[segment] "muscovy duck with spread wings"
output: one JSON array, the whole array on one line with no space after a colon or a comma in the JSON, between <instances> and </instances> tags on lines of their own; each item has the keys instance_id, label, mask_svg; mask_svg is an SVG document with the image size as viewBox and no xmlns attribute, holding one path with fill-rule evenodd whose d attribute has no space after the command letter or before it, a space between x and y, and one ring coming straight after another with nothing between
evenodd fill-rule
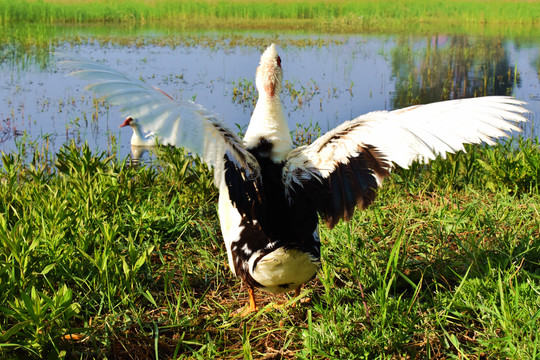
<instances>
[{"instance_id":1,"label":"muscovy duck with spread wings","mask_svg":"<svg viewBox=\"0 0 540 360\"><path fill-rule=\"evenodd\" d=\"M511 131L518 131L516 123L526 121L524 103L508 97L488 97L448 101L408 107L400 110L371 112L346 122L325 134L310 145L294 148L280 98L283 74L280 58L273 43L262 54L256 73L256 84L259 97L244 138L240 138L220 121L214 113L193 102L175 100L160 90L102 65L79 60L61 62L75 76L91 81L89 88L112 104L121 106L124 113L135 118L144 131L153 133L160 144L184 147L214 168L215 184L219 189L219 216L231 270L247 284L250 302L246 312L257 310L254 294L255 287L274 293L295 290L298 294L300 287L314 277L320 265L320 244L318 232L318 213L331 228L341 219L350 220L356 206L362 210L374 200L377 190L393 166L407 167L415 160L426 161L461 150L465 143L493 143L494 139L505 136Z\"/></svg>"}]
</instances>

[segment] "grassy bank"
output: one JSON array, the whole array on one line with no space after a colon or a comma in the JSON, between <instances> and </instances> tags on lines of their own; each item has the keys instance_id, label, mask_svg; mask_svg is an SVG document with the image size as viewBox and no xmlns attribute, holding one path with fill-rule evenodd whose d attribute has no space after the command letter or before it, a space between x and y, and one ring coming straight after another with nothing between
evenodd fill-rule
<instances>
[{"instance_id":1,"label":"grassy bank","mask_svg":"<svg viewBox=\"0 0 540 360\"><path fill-rule=\"evenodd\" d=\"M331 2L318 0L274 1L263 0L254 2L245 0L215 1L186 1L158 0L151 3L135 0L112 1L104 0L85 1L61 0L30 1L25 0L0 0L0 21L3 25L24 23L59 24L118 23L143 24L157 24L170 23L180 27L192 24L206 27L225 26L253 28L269 27L282 28L313 28L322 26L376 31L415 26L422 24L437 24L438 28L453 27L518 27L533 28L540 23L540 2L535 0L529 1L497 0L488 2L480 0L463 0L450 2L441 0L434 1L418 0L387 1L368 0L360 1L340 0Z\"/></svg>"},{"instance_id":2,"label":"grassy bank","mask_svg":"<svg viewBox=\"0 0 540 360\"><path fill-rule=\"evenodd\" d=\"M30 143L20 145L20 154L2 154L0 174L0 358L89 358L98 357L140 359L153 358L342 358L447 358L454 357L535 359L540 351L540 340L536 334L540 324L540 156L538 141L513 142L494 147L468 147L469 151L429 165L396 171L383 188L375 205L363 212L358 212L350 223L340 223L332 232L322 227L323 265L318 277L307 286L302 296L312 298L309 303L274 310L272 303L298 300L283 296L260 295L267 308L244 320L234 315L247 299L245 291L229 271L216 213L217 194L208 169L179 152L164 149L151 166L136 168L85 147L65 146L56 156Z\"/></svg>"}]
</instances>

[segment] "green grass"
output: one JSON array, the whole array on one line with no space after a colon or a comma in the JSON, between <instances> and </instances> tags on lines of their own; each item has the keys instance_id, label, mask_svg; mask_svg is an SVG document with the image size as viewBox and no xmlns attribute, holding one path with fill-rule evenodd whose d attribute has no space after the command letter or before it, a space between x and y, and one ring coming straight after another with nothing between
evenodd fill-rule
<instances>
[{"instance_id":1,"label":"green grass","mask_svg":"<svg viewBox=\"0 0 540 360\"><path fill-rule=\"evenodd\" d=\"M274 1L265 0L257 1L238 0L220 1L186 1L159 0L151 3L135 0L114 1L100 0L88 1L58 0L40 1L18 0L0 0L0 24L19 24L23 22L49 24L124 23L135 24L154 24L173 23L177 26L185 26L195 22L206 27L217 21L220 27L228 23L235 28L241 23L250 28L272 27L271 22L279 21L273 26L293 28L326 26L367 31L388 30L405 27L414 28L421 24L436 23L439 29L443 27L468 26L486 28L502 28L525 27L531 29L538 26L540 17L540 2L535 0L529 1L498 0L488 2L477 0L443 1L412 0L388 1L366 0L362 1L340 0L331 2L318 0Z\"/></svg>"},{"instance_id":2,"label":"green grass","mask_svg":"<svg viewBox=\"0 0 540 360\"><path fill-rule=\"evenodd\" d=\"M397 170L387 181L373 207L356 214L350 223L340 223L331 231L321 226L323 265L316 280L305 287L301 297L312 299L306 304L290 297L259 294L264 310L243 320L234 314L248 300L244 288L229 272L216 212L217 193L212 184L212 174L205 166L174 149L162 149L153 164L136 168L105 153L93 152L85 146L66 145L55 155L31 142L19 144L19 153L1 155L0 181L0 359L23 358L257 358L264 355L279 358L506 358L535 359L540 351L537 330L540 326L540 156L538 140L519 140L492 147L470 146L467 153L460 153L427 166L416 164L409 170ZM295 140L309 139L309 129L299 128ZM297 302L297 306L274 309L273 302Z\"/></svg>"}]
</instances>

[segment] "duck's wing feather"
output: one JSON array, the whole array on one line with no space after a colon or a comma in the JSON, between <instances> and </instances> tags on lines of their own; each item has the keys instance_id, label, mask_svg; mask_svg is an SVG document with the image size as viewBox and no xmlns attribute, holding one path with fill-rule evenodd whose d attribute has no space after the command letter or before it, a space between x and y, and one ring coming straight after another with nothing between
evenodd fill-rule
<instances>
[{"instance_id":1,"label":"duck's wing feather","mask_svg":"<svg viewBox=\"0 0 540 360\"><path fill-rule=\"evenodd\" d=\"M496 138L507 136L509 131L519 131L516 123L526 121L524 103L509 97L488 97L447 101L409 107L400 110L372 112L348 121L325 134L310 145L297 148L289 153L283 171L283 181L289 201L309 201L323 217L331 228L341 219L348 220L352 215L355 207L364 208L372 202L376 195L376 189L382 185L382 181L394 165L406 168L415 160L426 162L439 155L443 156L464 149L463 143L482 143L493 144Z\"/></svg>"},{"instance_id":2,"label":"duck's wing feather","mask_svg":"<svg viewBox=\"0 0 540 360\"><path fill-rule=\"evenodd\" d=\"M243 215L253 216L260 208L262 201L262 183L259 164L253 155L247 151L242 140L219 120L216 114L193 102L176 100L161 90L142 81L130 77L104 65L82 59L58 61L61 67L70 71L71 75L91 82L86 88L93 91L112 105L119 105L123 114L135 118L145 132L150 132L157 138L159 144L185 148L189 152L203 159L203 161L214 168L214 178L216 186L221 189L226 186L232 202Z\"/></svg>"}]
</instances>

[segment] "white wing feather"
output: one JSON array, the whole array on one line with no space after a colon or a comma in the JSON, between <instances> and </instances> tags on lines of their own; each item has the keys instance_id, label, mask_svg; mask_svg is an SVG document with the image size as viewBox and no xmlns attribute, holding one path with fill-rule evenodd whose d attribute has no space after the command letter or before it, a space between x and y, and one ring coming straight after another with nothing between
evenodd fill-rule
<instances>
[{"instance_id":1,"label":"white wing feather","mask_svg":"<svg viewBox=\"0 0 540 360\"><path fill-rule=\"evenodd\" d=\"M259 167L257 161L246 149L241 139L224 125L214 113L191 101L177 101L162 91L143 82L130 77L98 63L78 59L74 60L59 61L60 66L71 71L70 75L93 82L85 88L93 91L111 104L121 106L121 110L125 116L129 115L136 119L144 131L152 133L161 145L171 145L184 148L203 159L207 164L214 167L216 186L221 189L224 185L224 154L245 172L246 179L259 177Z\"/></svg>"},{"instance_id":2,"label":"white wing feather","mask_svg":"<svg viewBox=\"0 0 540 360\"><path fill-rule=\"evenodd\" d=\"M493 145L495 139L508 136L510 131L522 131L514 124L527 121L523 114L529 112L523 107L525 103L509 97L497 96L445 101L424 105L413 106L389 112L384 111L368 113L351 121L360 125L354 132L358 141L375 146L387 159L404 168L408 167L413 161L418 160L426 162L440 155L444 158L447 153L453 153L460 150L464 150L464 143L485 143Z\"/></svg>"},{"instance_id":3,"label":"white wing feather","mask_svg":"<svg viewBox=\"0 0 540 360\"><path fill-rule=\"evenodd\" d=\"M444 157L448 154L464 149L464 143L482 143L493 144L496 138L507 136L509 131L521 131L514 123L528 121L523 115L528 112L523 106L524 102L502 96L488 97L454 100L414 106L398 110L371 112L344 123L322 136L310 145L297 148L289 153L283 171L283 182L286 186L286 192L296 184L300 185L314 178L328 178L339 164L347 164L366 147L375 147L389 171L393 164L406 168L417 160L426 162L440 155ZM382 185L382 175L374 173L378 185Z\"/></svg>"},{"instance_id":4,"label":"white wing feather","mask_svg":"<svg viewBox=\"0 0 540 360\"><path fill-rule=\"evenodd\" d=\"M464 143L481 143L494 144L494 139L507 136L509 131L521 131L514 123L528 121L522 114L529 112L523 107L525 103L509 97L499 96L486 97L446 101L423 105L419 105L397 110L371 112L346 122L325 134L311 145L293 150L288 157L288 166L292 169L304 168L308 164L319 171L323 177L334 169L337 163L347 163L349 158L356 156L360 148L367 145L374 146L386 160L406 169L415 159L426 162L440 155L444 158L448 154L464 149ZM288 179L294 181L298 179Z\"/></svg>"}]
</instances>

